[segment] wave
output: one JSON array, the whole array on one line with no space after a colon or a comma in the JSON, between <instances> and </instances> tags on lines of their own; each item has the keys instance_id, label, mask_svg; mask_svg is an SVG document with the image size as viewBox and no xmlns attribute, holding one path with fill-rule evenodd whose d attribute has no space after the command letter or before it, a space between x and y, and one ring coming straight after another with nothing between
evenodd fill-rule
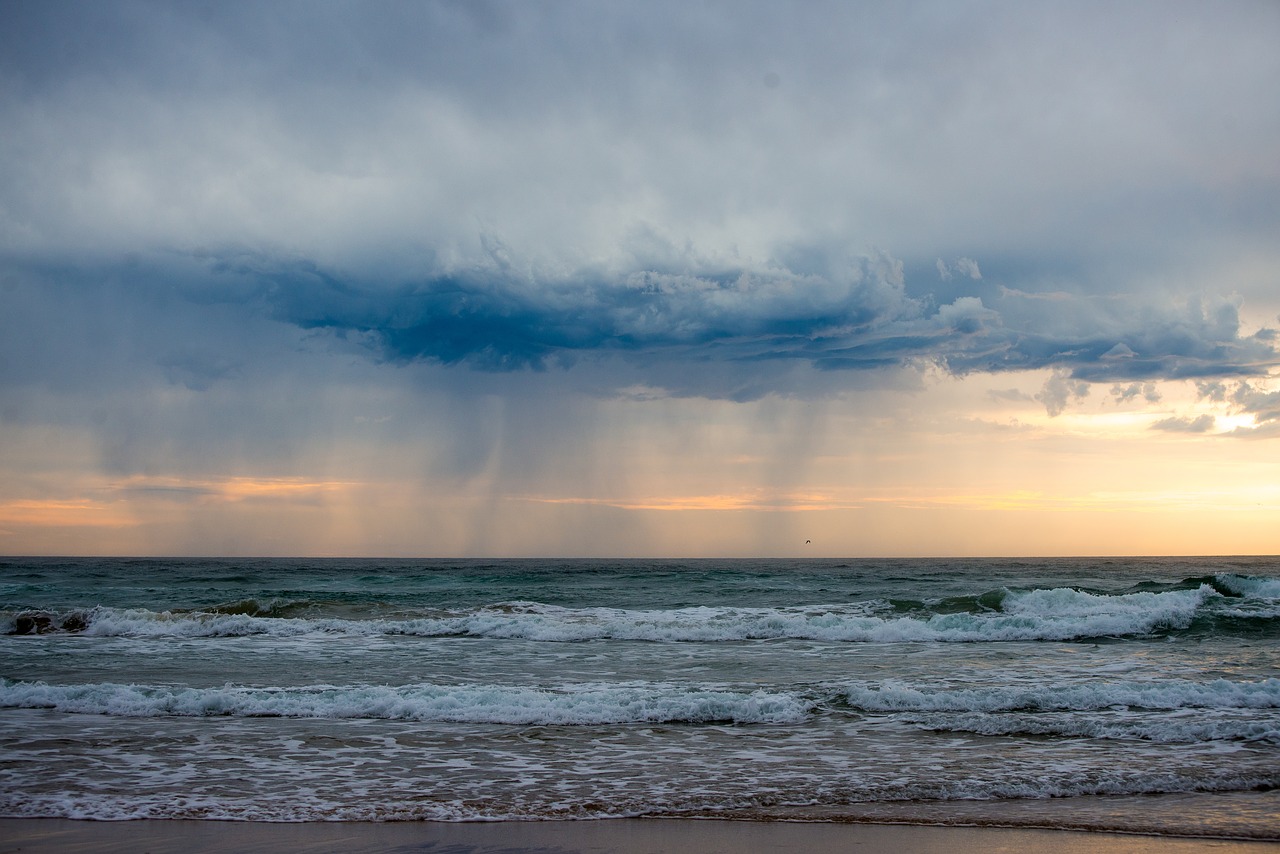
<instances>
[{"instance_id":1,"label":"wave","mask_svg":"<svg viewBox=\"0 0 1280 854\"><path fill-rule=\"evenodd\" d=\"M1248 597L1270 600L1280 600L1280 578L1268 577L1245 576L1228 573L1222 573L1203 580L1213 586L1220 592L1227 596ZM1187 582L1198 582L1202 579L1188 579Z\"/></svg>"},{"instance_id":2,"label":"wave","mask_svg":"<svg viewBox=\"0 0 1280 854\"><path fill-rule=\"evenodd\" d=\"M1002 589L971 597L956 597L932 601L872 600L848 604L766 608L711 606L655 610L565 607L534 602L507 602L466 610L434 609L396 619L339 611L334 604L308 600L246 599L197 611L158 611L101 607L60 612L32 610L2 614L8 634L80 633L91 636L166 637L296 636L310 634L365 636L477 637L567 642L607 639L664 642L708 642L785 639L889 643L922 642L1058 641L1147 636L1180 632L1270 636L1280 633L1280 579L1219 575L1209 580L1189 579L1179 587L1107 594L1066 587L1022 591Z\"/></svg>"},{"instance_id":3,"label":"wave","mask_svg":"<svg viewBox=\"0 0 1280 854\"><path fill-rule=\"evenodd\" d=\"M1088 684L1062 687L936 690L895 683L802 686L786 691L648 682L580 683L554 687L469 684L368 685L281 687L224 686L203 688L109 683L62 685L0 679L0 708L52 709L60 712L126 716L355 718L521 725L584 725L642 723L796 724L816 714L899 715L926 726L996 734L1107 735L1104 730L1118 714L1145 714L1157 740L1213 740L1247 738L1279 741L1280 716L1258 715L1262 710L1280 710L1280 680ZM1208 716L1248 710L1249 720L1233 722ZM1132 726L1115 730L1112 737L1142 737ZM1202 710L1193 720L1178 719L1177 712ZM1079 727L1097 727L1097 732L1080 732Z\"/></svg>"},{"instance_id":4,"label":"wave","mask_svg":"<svg viewBox=\"0 0 1280 854\"><path fill-rule=\"evenodd\" d=\"M575 685L557 689L497 685L321 686L274 688L234 686L199 688L103 683L62 686L5 680L0 683L0 708L50 709L62 712L135 717L273 717L406 720L410 721L522 725L589 725L639 723L689 723L780 724L801 722L809 712L810 704L792 693L696 689L649 683Z\"/></svg>"},{"instance_id":5,"label":"wave","mask_svg":"<svg viewBox=\"0 0 1280 854\"><path fill-rule=\"evenodd\" d=\"M321 608L324 604L310 600L293 600L275 597L268 599L249 598L221 604L204 609L202 613L234 616L238 615L265 618L291 618Z\"/></svg>"},{"instance_id":6,"label":"wave","mask_svg":"<svg viewBox=\"0 0 1280 854\"><path fill-rule=\"evenodd\" d=\"M1093 683L1071 686L1002 687L953 690L931 690L889 681L872 685L853 685L844 690L843 699L849 706L862 711L879 713L909 711L949 712L1072 711L1100 710L1118 707L1156 711L1187 709L1280 709L1280 679L1271 678L1254 682L1236 682L1220 679L1202 683L1185 681Z\"/></svg>"},{"instance_id":7,"label":"wave","mask_svg":"<svg viewBox=\"0 0 1280 854\"><path fill-rule=\"evenodd\" d=\"M893 714L924 729L996 736L1032 736L1111 739L1135 739L1165 743L1194 743L1210 741L1248 741L1280 744L1280 678L1252 682L1234 682L1222 679L1201 683L1187 681L1096 683L1068 686L1020 688L1011 687L935 690L891 682L847 687L840 699L856 712L872 714Z\"/></svg>"}]
</instances>

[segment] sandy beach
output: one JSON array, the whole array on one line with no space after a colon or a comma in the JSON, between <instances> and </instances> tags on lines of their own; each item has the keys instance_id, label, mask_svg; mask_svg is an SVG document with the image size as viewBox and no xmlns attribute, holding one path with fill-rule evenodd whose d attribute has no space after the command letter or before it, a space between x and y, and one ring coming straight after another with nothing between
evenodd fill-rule
<instances>
[{"instance_id":1,"label":"sandy beach","mask_svg":"<svg viewBox=\"0 0 1280 854\"><path fill-rule=\"evenodd\" d=\"M742 854L746 852L914 852L918 854L999 854L1050 854L1174 854L1211 851L1221 854L1275 854L1280 843L1268 842L1160 837L1031 829L979 828L830 823L746 822L711 820L637 819L583 822L397 823L282 823L157 820L100 822L59 819L0 819L0 852L19 852L188 854L192 852L243 852L269 850L299 854L366 851L393 852L447 852L453 854L510 854L527 851L548 854L652 854L695 851L704 854Z\"/></svg>"}]
</instances>

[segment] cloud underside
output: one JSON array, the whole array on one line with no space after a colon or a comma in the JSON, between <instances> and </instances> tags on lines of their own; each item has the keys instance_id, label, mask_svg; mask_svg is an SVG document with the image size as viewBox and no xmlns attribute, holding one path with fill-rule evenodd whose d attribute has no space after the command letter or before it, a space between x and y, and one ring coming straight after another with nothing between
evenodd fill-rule
<instances>
[{"instance_id":1,"label":"cloud underside","mask_svg":"<svg viewBox=\"0 0 1280 854\"><path fill-rule=\"evenodd\" d=\"M505 263L427 276L416 282L392 286L354 282L310 264L266 262L261 258L217 261L214 269L237 280L277 321L359 339L375 358L394 363L429 362L493 372L568 369L584 360L620 359L640 366L715 365L749 372L770 364L804 364L820 371L862 371L930 364L956 375L1055 368L1057 382L1042 395L1051 413L1082 392L1082 383L1146 383L1163 380L1263 376L1280 361L1273 329L1242 333L1238 301L1193 299L1179 304L1134 298L1078 298L1045 302L1007 291L994 297L961 296L940 304L933 296L909 297L899 263L882 256L855 259L839 277L800 273L772 263L755 269L592 271L549 277L518 271ZM663 376L645 378L662 386Z\"/></svg>"}]
</instances>

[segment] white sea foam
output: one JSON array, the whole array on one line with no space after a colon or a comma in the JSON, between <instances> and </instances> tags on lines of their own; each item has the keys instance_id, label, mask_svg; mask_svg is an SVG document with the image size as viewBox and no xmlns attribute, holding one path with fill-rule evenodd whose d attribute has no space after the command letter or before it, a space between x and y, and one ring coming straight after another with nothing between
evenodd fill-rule
<instances>
[{"instance_id":1,"label":"white sea foam","mask_svg":"<svg viewBox=\"0 0 1280 854\"><path fill-rule=\"evenodd\" d=\"M1002 612L1009 617L1023 617L1046 626L1056 626L1067 629L1076 637L1120 636L1149 633L1158 629L1187 628L1206 601L1222 599L1209 585L1202 585L1195 590L1135 593L1119 595L1099 595L1068 588L1043 589L1008 594L1002 604Z\"/></svg>"},{"instance_id":2,"label":"white sea foam","mask_svg":"<svg viewBox=\"0 0 1280 854\"><path fill-rule=\"evenodd\" d=\"M183 688L107 683L64 686L6 680L0 684L0 708L48 708L64 712L138 717L191 716L354 718L530 725L583 725L652 722L793 723L805 719L810 703L791 693L684 688L653 683L585 684L553 689L496 685L318 686L299 688L260 688L228 685L220 688Z\"/></svg>"},{"instance_id":3,"label":"white sea foam","mask_svg":"<svg viewBox=\"0 0 1280 854\"><path fill-rule=\"evenodd\" d=\"M287 618L200 612L177 613L99 607L78 615L85 635L143 637L219 637L261 635L284 637L312 634L367 636L373 635L462 636L565 642L610 639L660 642L713 642L787 638L851 642L954 642L1068 640L1085 638L1133 636L1187 628L1198 615L1217 608L1216 613L1269 616L1257 607L1266 601L1248 600L1245 612L1237 600L1227 600L1207 584L1198 589L1102 596L1068 588L1005 593L998 611L898 614L885 602L774 608L697 607L662 610L632 610L609 608L569 608L530 602L511 602L467 611L435 612L430 616L402 619Z\"/></svg>"},{"instance_id":4,"label":"white sea foam","mask_svg":"<svg viewBox=\"0 0 1280 854\"><path fill-rule=\"evenodd\" d=\"M223 793L134 792L127 794L95 792L28 793L16 790L0 793L0 815L8 817L57 817L100 820L185 819L291 822L302 821L467 821L598 819L638 816L682 816L730 811L760 819L793 819L796 807L831 807L833 812L820 817L840 816L843 805L895 804L910 808L913 802L975 802L1014 799L1042 800L1097 795L1112 796L1245 791L1270 788L1276 784L1276 775L1223 772L1192 776L1180 773L1134 774L1119 770L1091 779L1064 772L951 782L872 780L843 787L837 792L820 796L784 789L773 797L755 795L753 783L768 785L749 774L740 775L736 791L709 790L695 784L674 788L640 785L627 790L578 801L556 800L553 792L527 798L462 798L437 790L425 795L419 790L429 785L420 780L378 798L353 798L297 786L282 780L256 781L258 785L278 786L268 795L234 797ZM1057 820L1069 822L1070 808L1060 803ZM1275 839L1265 825L1254 830L1262 838Z\"/></svg>"}]
</instances>

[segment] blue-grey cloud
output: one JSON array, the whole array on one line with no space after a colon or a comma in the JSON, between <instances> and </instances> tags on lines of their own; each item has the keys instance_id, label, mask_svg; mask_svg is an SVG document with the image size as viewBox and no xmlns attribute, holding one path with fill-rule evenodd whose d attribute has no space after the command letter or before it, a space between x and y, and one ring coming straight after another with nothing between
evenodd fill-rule
<instances>
[{"instance_id":1,"label":"blue-grey cloud","mask_svg":"<svg viewBox=\"0 0 1280 854\"><path fill-rule=\"evenodd\" d=\"M244 255L216 261L211 268L236 283L235 294L254 294L277 320L305 328L360 338L379 359L399 363L423 361L490 371L568 369L581 359L619 359L653 366L647 381L660 384L672 378L672 366L720 363L746 374L769 362L797 362L822 371L863 371L926 362L958 374L1053 368L1057 376L1042 396L1051 412L1083 393L1083 383L1120 383L1112 393L1122 401L1137 395L1158 399L1153 380L1261 376L1280 361L1271 330L1242 334L1236 301L1193 299L1181 307L1129 299L1041 301L999 296L990 307L977 297L963 296L941 304L932 296L909 297L900 264L884 254L848 259L841 276L798 272L777 264L693 269L649 268L621 271L588 270L558 277L521 273L506 254L491 263L433 275L395 286L366 282L307 263Z\"/></svg>"},{"instance_id":2,"label":"blue-grey cloud","mask_svg":"<svg viewBox=\"0 0 1280 854\"><path fill-rule=\"evenodd\" d=\"M1222 380L1196 380L1195 385L1200 398L1216 402L1224 402L1228 393L1228 387Z\"/></svg>"},{"instance_id":3,"label":"blue-grey cloud","mask_svg":"<svg viewBox=\"0 0 1280 854\"><path fill-rule=\"evenodd\" d=\"M1148 382L1146 383L1132 383L1127 386L1115 385L1110 392L1113 398L1119 403L1125 403L1135 399L1140 396L1150 403L1155 403L1161 401L1161 395L1155 383Z\"/></svg>"},{"instance_id":4,"label":"blue-grey cloud","mask_svg":"<svg viewBox=\"0 0 1280 854\"><path fill-rule=\"evenodd\" d=\"M1042 403L1051 417L1055 417L1061 414L1072 400L1082 399L1088 395L1089 387L1087 383L1081 380L1072 378L1066 371L1059 369L1054 371L1046 382L1041 392L1037 393L1034 398Z\"/></svg>"},{"instance_id":5,"label":"blue-grey cloud","mask_svg":"<svg viewBox=\"0 0 1280 854\"><path fill-rule=\"evenodd\" d=\"M1206 414L1195 417L1172 417L1160 420L1151 425L1151 429L1165 432L1184 433L1204 433L1213 429L1216 422L1214 416Z\"/></svg>"},{"instance_id":6,"label":"blue-grey cloud","mask_svg":"<svg viewBox=\"0 0 1280 854\"><path fill-rule=\"evenodd\" d=\"M1222 380L1200 380L1195 383L1200 399L1230 405L1236 413L1251 415L1258 424L1280 421L1280 393L1258 388L1247 380L1240 380L1231 385Z\"/></svg>"},{"instance_id":7,"label":"blue-grey cloud","mask_svg":"<svg viewBox=\"0 0 1280 854\"><path fill-rule=\"evenodd\" d=\"M1280 392L1270 392L1259 389L1246 381L1239 382L1231 396L1231 401L1237 406L1239 411L1253 416L1258 423L1280 421Z\"/></svg>"},{"instance_id":8,"label":"blue-grey cloud","mask_svg":"<svg viewBox=\"0 0 1280 854\"><path fill-rule=\"evenodd\" d=\"M1181 305L1135 297L1030 299L1009 289L989 288L981 296L913 292L900 262L881 252L812 264L716 262L686 252L627 269L535 270L490 239L486 261L390 282L376 271L334 269L315 262L249 251L138 256L126 262L33 266L12 262L0 346L0 385L38 384L65 392L169 384L197 393L264 388L282 370L294 371L299 381L323 384L331 366L297 373L309 350L360 356L369 365L434 366L458 373L455 382L436 372L432 384L468 394L511 393L511 382L478 378L543 374L558 386L606 396L636 386L680 396L749 401L771 394L815 396L867 386L917 382L920 369L935 368L956 375L1049 369L1053 374L1035 397L1055 416L1099 382L1109 384L1115 401L1159 400L1158 381L1197 378L1203 394L1233 398L1237 407L1267 418L1273 398L1238 379L1265 376L1280 360L1271 330L1242 332L1237 300L1191 300Z\"/></svg>"}]
</instances>

